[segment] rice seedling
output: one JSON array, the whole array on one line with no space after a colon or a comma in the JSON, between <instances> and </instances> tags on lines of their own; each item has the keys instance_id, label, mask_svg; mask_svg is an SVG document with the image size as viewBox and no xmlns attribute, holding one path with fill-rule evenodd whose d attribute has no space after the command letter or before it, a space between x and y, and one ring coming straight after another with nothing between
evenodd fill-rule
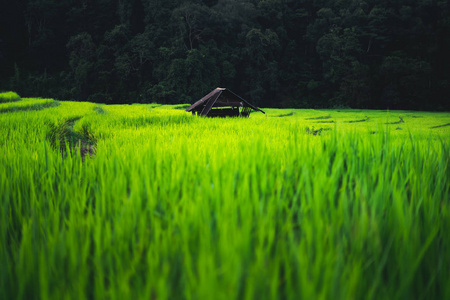
<instances>
[{"instance_id":1,"label":"rice seedling","mask_svg":"<svg viewBox=\"0 0 450 300\"><path fill-rule=\"evenodd\" d=\"M131 298L166 299L445 299L450 297L450 232L450 158L450 127L436 127L450 122L450 113L438 113L335 110L293 110L267 109L265 115L255 113L249 118L229 118L219 119L195 117L175 107L148 105L97 105L90 103L61 102L60 106L34 111L20 111L0 114L0 229L0 299L62 298L123 299ZM73 136L87 138L95 144L96 156L83 158L78 149L83 146L78 142L60 143ZM59 148L52 145L54 129L61 131L55 141L60 141ZM336 122L317 124L325 115ZM386 124L399 121L399 114L405 122L399 124Z\"/></svg>"}]
</instances>

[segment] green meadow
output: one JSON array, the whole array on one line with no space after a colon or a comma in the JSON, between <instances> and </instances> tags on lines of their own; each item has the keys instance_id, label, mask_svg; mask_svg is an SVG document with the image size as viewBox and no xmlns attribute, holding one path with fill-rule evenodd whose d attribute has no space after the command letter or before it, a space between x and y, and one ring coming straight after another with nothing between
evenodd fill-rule
<instances>
[{"instance_id":1,"label":"green meadow","mask_svg":"<svg viewBox=\"0 0 450 300\"><path fill-rule=\"evenodd\" d=\"M92 103L19 98L14 101L0 101L0 299L410 299L450 299L450 113L399 111L285 109L263 109L267 114L254 113L248 118L200 118L184 112L186 105L101 105Z\"/></svg>"}]
</instances>

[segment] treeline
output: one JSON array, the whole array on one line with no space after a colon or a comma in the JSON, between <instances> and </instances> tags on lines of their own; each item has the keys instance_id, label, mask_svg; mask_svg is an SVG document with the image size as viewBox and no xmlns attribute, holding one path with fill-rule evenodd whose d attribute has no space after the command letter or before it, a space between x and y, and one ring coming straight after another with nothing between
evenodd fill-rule
<instances>
[{"instance_id":1,"label":"treeline","mask_svg":"<svg viewBox=\"0 0 450 300\"><path fill-rule=\"evenodd\" d=\"M450 81L449 63L450 43L449 1L435 0L204 0L20 0L6 2L0 10L0 89L17 91L21 96L36 96L110 103L154 102L165 103L193 102L217 86L228 87L257 105L264 107L337 107L425 109L449 109Z\"/></svg>"}]
</instances>

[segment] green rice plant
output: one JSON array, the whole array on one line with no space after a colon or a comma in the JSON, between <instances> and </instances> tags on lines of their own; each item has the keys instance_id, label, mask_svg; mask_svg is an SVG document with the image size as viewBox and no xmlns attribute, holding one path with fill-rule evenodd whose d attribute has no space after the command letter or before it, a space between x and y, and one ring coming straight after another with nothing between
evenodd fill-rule
<instances>
[{"instance_id":1,"label":"green rice plant","mask_svg":"<svg viewBox=\"0 0 450 300\"><path fill-rule=\"evenodd\" d=\"M97 112L93 103L61 102L60 106L37 111L21 111L0 114L0 299L65 298L224 299L447 299L450 295L450 255L450 205L450 127L429 128L450 123L450 113L440 113L332 110L294 110L266 109L267 115L252 114L250 118L200 118L170 107L145 105L102 105L103 114ZM64 148L52 146L51 133L54 127L61 131L55 140L65 140L72 135L89 136L95 141L96 156L85 160L80 153L61 155L81 145L66 143ZM335 123L318 125L313 118L330 115ZM295 112L287 118L270 118L291 112ZM320 135L311 134L313 125L315 130L322 128ZM385 124L399 121L399 114L404 119L403 124ZM349 122L369 117L369 122Z\"/></svg>"},{"instance_id":2,"label":"green rice plant","mask_svg":"<svg viewBox=\"0 0 450 300\"><path fill-rule=\"evenodd\" d=\"M21 100L20 96L17 93L9 91L10 92L0 92L0 103L14 102L19 101Z\"/></svg>"},{"instance_id":3,"label":"green rice plant","mask_svg":"<svg viewBox=\"0 0 450 300\"><path fill-rule=\"evenodd\" d=\"M170 109L173 109L184 110L191 106L191 104L177 104L175 105L165 105L160 108Z\"/></svg>"},{"instance_id":4,"label":"green rice plant","mask_svg":"<svg viewBox=\"0 0 450 300\"><path fill-rule=\"evenodd\" d=\"M106 112L103 108L102 106L97 106L93 109L99 114L106 114Z\"/></svg>"}]
</instances>

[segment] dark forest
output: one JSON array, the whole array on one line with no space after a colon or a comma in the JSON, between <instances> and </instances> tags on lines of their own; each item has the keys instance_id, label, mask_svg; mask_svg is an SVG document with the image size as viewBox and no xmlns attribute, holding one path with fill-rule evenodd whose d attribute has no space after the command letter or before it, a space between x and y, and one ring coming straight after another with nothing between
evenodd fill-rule
<instances>
[{"instance_id":1,"label":"dark forest","mask_svg":"<svg viewBox=\"0 0 450 300\"><path fill-rule=\"evenodd\" d=\"M0 8L0 89L17 91L21 96L48 97L64 100L89 101L103 103L191 103L218 86L229 88L260 107L334 108L340 107L386 109L449 110L450 80L449 62L450 46L450 3L439 0L313 0L205 0L201 1L165 0L4 0Z\"/></svg>"}]
</instances>

